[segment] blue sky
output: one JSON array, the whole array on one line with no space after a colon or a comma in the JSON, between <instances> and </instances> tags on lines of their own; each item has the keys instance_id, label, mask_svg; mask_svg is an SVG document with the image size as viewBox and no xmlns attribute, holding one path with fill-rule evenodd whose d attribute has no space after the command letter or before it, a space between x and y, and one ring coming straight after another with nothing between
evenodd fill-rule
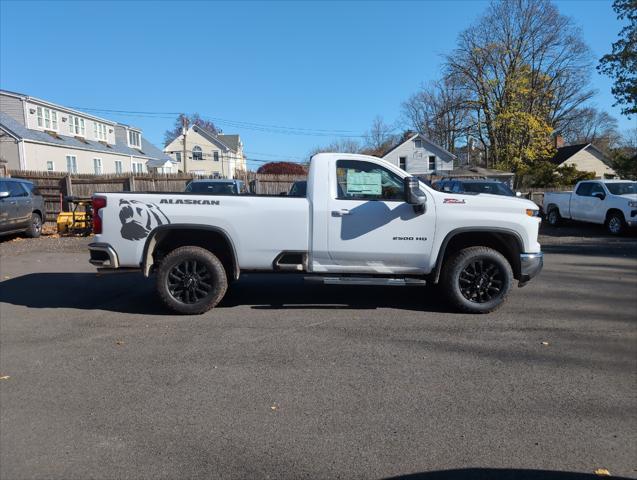
<instances>
[{"instance_id":1,"label":"blue sky","mask_svg":"<svg viewBox=\"0 0 637 480\"><path fill-rule=\"evenodd\" d=\"M359 136L379 114L390 124L400 119L402 102L424 82L439 78L441 57L454 47L457 34L482 13L488 3L477 1L360 2L55 2L1 1L0 6L0 88L21 92L67 106L146 112L196 112L215 119L225 133L240 133L249 158L302 160L313 146L331 142L335 129ZM561 12L572 17L579 26L596 59L608 52L620 28L609 1L556 1ZM165 129L171 126L174 117L110 114L100 116L141 127L148 139L160 147ZM617 117L623 130L636 126L637 120L621 116L610 93L611 81L593 71L593 87L599 91L593 103ZM223 120L308 129L284 134L249 125L227 123Z\"/></svg>"}]
</instances>

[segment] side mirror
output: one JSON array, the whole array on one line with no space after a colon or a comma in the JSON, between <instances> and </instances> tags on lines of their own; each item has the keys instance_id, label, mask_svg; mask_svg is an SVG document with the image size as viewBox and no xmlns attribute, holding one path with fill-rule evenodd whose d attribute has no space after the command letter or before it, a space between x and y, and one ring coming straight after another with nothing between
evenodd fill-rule
<instances>
[{"instance_id":1,"label":"side mirror","mask_svg":"<svg viewBox=\"0 0 637 480\"><path fill-rule=\"evenodd\" d=\"M8 191L0 191L0 199L2 199L6 198L10 196L10 192Z\"/></svg>"},{"instance_id":2,"label":"side mirror","mask_svg":"<svg viewBox=\"0 0 637 480\"><path fill-rule=\"evenodd\" d=\"M406 177L403 179L405 199L407 203L413 205L421 211L424 212L427 199L425 194L419 187L419 182L417 178L413 177Z\"/></svg>"},{"instance_id":3,"label":"side mirror","mask_svg":"<svg viewBox=\"0 0 637 480\"><path fill-rule=\"evenodd\" d=\"M518 191L516 191L515 194L516 197L522 197L522 193Z\"/></svg>"},{"instance_id":4,"label":"side mirror","mask_svg":"<svg viewBox=\"0 0 637 480\"><path fill-rule=\"evenodd\" d=\"M593 197L598 198L600 200L604 200L606 195L604 193L600 192L597 192L593 194Z\"/></svg>"}]
</instances>

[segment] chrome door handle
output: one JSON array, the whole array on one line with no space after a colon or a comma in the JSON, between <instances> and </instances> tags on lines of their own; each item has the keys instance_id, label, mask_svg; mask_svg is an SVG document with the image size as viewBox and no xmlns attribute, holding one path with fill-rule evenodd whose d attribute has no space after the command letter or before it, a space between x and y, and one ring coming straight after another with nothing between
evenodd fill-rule
<instances>
[{"instance_id":1,"label":"chrome door handle","mask_svg":"<svg viewBox=\"0 0 637 480\"><path fill-rule=\"evenodd\" d=\"M336 217L340 217L348 215L351 215L352 212L350 210L346 209L339 209L341 210L336 210L332 211L332 216Z\"/></svg>"}]
</instances>

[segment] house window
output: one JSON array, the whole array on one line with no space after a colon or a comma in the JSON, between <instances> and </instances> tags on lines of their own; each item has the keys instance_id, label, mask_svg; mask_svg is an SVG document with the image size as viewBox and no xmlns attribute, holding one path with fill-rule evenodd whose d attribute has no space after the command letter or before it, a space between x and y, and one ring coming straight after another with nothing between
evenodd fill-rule
<instances>
[{"instance_id":1,"label":"house window","mask_svg":"<svg viewBox=\"0 0 637 480\"><path fill-rule=\"evenodd\" d=\"M141 148L141 134L138 132L131 130L130 129L128 133L129 141L129 146L139 148Z\"/></svg>"},{"instance_id":2,"label":"house window","mask_svg":"<svg viewBox=\"0 0 637 480\"><path fill-rule=\"evenodd\" d=\"M77 173L77 161L76 156L72 155L68 155L66 156L67 168L67 172L72 173Z\"/></svg>"},{"instance_id":3,"label":"house window","mask_svg":"<svg viewBox=\"0 0 637 480\"><path fill-rule=\"evenodd\" d=\"M215 163L216 162L220 161L219 160L219 152L217 151L215 151L213 155Z\"/></svg>"},{"instance_id":4,"label":"house window","mask_svg":"<svg viewBox=\"0 0 637 480\"><path fill-rule=\"evenodd\" d=\"M85 123L84 119L76 116L70 115L69 118L69 128L71 134L84 137L85 135Z\"/></svg>"},{"instance_id":5,"label":"house window","mask_svg":"<svg viewBox=\"0 0 637 480\"><path fill-rule=\"evenodd\" d=\"M47 161L46 163L47 167L47 171L54 171L54 162L52 161Z\"/></svg>"},{"instance_id":6,"label":"house window","mask_svg":"<svg viewBox=\"0 0 637 480\"><path fill-rule=\"evenodd\" d=\"M175 156L177 162L181 162L181 152L177 152L176 151Z\"/></svg>"},{"instance_id":7,"label":"house window","mask_svg":"<svg viewBox=\"0 0 637 480\"><path fill-rule=\"evenodd\" d=\"M94 135L97 141L106 141L107 139L107 129L106 125L102 124L103 123L94 122Z\"/></svg>"},{"instance_id":8,"label":"house window","mask_svg":"<svg viewBox=\"0 0 637 480\"><path fill-rule=\"evenodd\" d=\"M117 174L121 174L123 170L122 167L122 162L118 160L117 160L113 163L115 163L115 173Z\"/></svg>"},{"instance_id":9,"label":"house window","mask_svg":"<svg viewBox=\"0 0 637 480\"><path fill-rule=\"evenodd\" d=\"M36 110L37 114L37 123L38 127L46 129L53 130L57 131L58 127L57 111L47 108L38 106Z\"/></svg>"},{"instance_id":10,"label":"house window","mask_svg":"<svg viewBox=\"0 0 637 480\"><path fill-rule=\"evenodd\" d=\"M203 160L203 155L201 147L197 146L194 146L192 152L192 156L193 160Z\"/></svg>"},{"instance_id":11,"label":"house window","mask_svg":"<svg viewBox=\"0 0 637 480\"><path fill-rule=\"evenodd\" d=\"M417 139L413 142L415 143L415 148L419 148L418 149L422 148L422 141L421 139Z\"/></svg>"},{"instance_id":12,"label":"house window","mask_svg":"<svg viewBox=\"0 0 637 480\"><path fill-rule=\"evenodd\" d=\"M402 170L406 170L406 157L399 157L399 166Z\"/></svg>"},{"instance_id":13,"label":"house window","mask_svg":"<svg viewBox=\"0 0 637 480\"><path fill-rule=\"evenodd\" d=\"M428 166L430 171L435 171L436 169L436 157L434 156L429 156L428 159Z\"/></svg>"},{"instance_id":14,"label":"house window","mask_svg":"<svg viewBox=\"0 0 637 480\"><path fill-rule=\"evenodd\" d=\"M102 160L99 158L95 158L93 159L94 167L94 173L98 175L101 174L102 174Z\"/></svg>"},{"instance_id":15,"label":"house window","mask_svg":"<svg viewBox=\"0 0 637 480\"><path fill-rule=\"evenodd\" d=\"M132 169L133 173L143 173L143 163L136 162L132 162Z\"/></svg>"}]
</instances>

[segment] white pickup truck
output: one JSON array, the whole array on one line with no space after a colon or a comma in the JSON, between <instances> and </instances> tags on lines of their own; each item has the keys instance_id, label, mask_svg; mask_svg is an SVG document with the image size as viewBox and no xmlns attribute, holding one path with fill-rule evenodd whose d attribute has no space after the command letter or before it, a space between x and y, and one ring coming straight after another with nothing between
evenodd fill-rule
<instances>
[{"instance_id":1,"label":"white pickup truck","mask_svg":"<svg viewBox=\"0 0 637 480\"><path fill-rule=\"evenodd\" d=\"M547 192L544 197L543 205L549 224L556 226L560 224L562 219L568 219L606 225L607 230L614 235L620 235L629 227L637 226L637 182L622 180L592 180L579 182L576 186L574 192Z\"/></svg>"},{"instance_id":2,"label":"white pickup truck","mask_svg":"<svg viewBox=\"0 0 637 480\"><path fill-rule=\"evenodd\" d=\"M540 220L537 206L528 200L485 194L437 192L397 167L378 158L353 154L321 153L311 158L306 197L241 195L216 196L193 193L99 193L93 197L95 241L89 245L91 263L105 269L139 269L146 276L156 273L156 289L161 300L170 310L185 314L200 314L217 305L224 295L229 282L238 279L242 272L303 272L317 281L330 284L399 285L439 284L453 305L462 311L478 313L490 312L502 304L516 279L522 286L541 271L544 258L537 239Z\"/></svg>"}]
</instances>

